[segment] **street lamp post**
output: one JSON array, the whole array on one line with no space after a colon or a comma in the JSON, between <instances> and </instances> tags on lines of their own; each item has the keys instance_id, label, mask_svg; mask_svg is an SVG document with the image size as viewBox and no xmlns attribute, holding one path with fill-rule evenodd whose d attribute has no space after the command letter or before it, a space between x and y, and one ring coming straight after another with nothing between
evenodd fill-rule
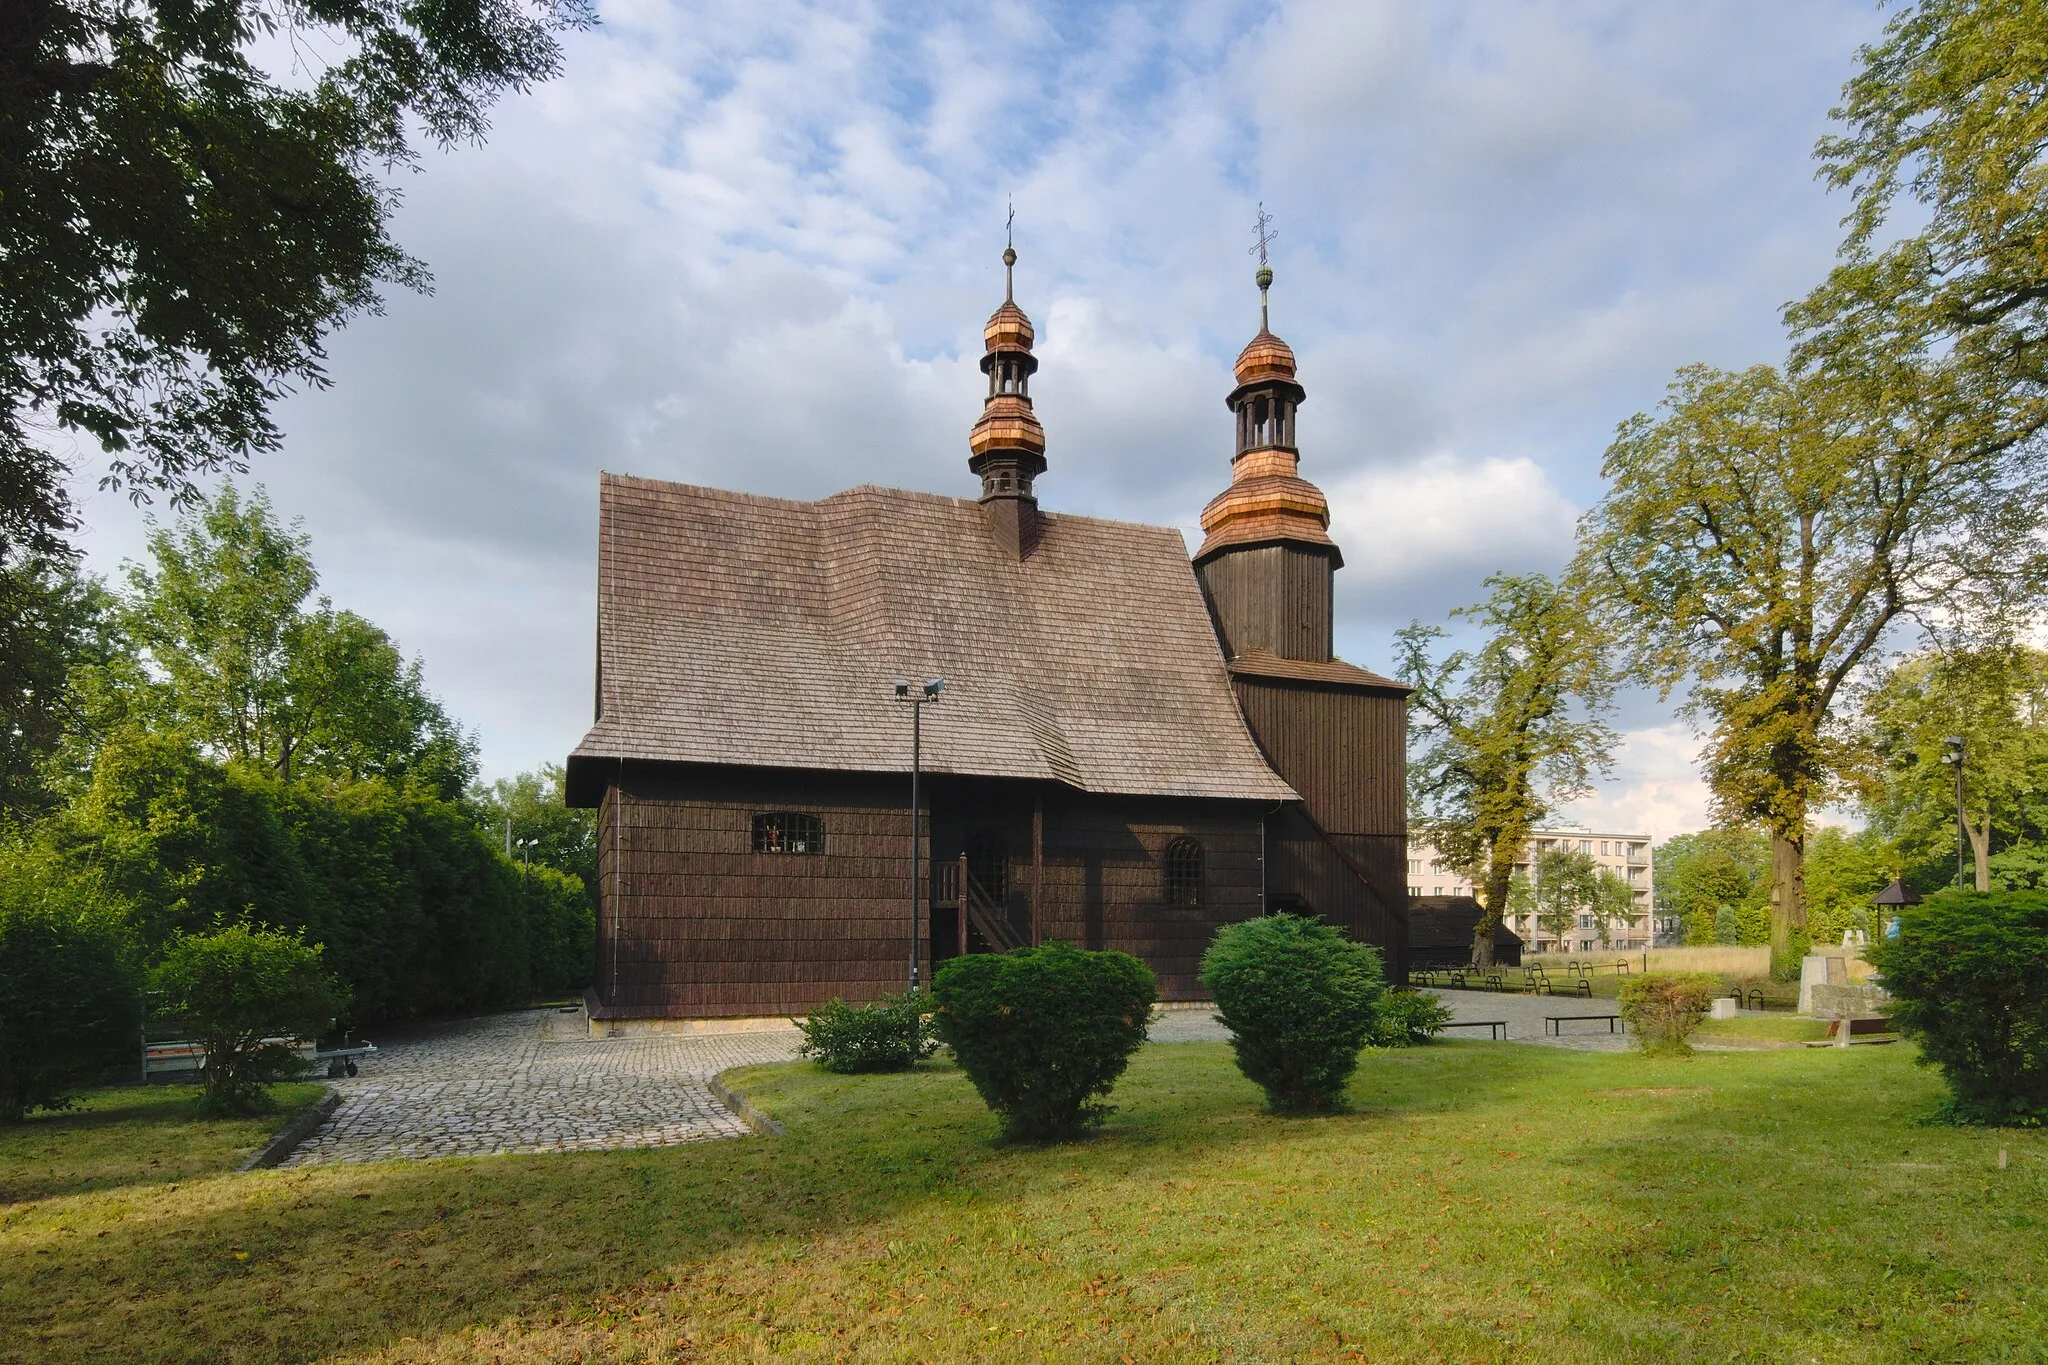
<instances>
[{"instance_id":1,"label":"street lamp post","mask_svg":"<svg viewBox=\"0 0 2048 1365\"><path fill-rule=\"evenodd\" d=\"M919 984L920 871L921 761L921 713L924 706L936 702L945 685L944 678L934 677L915 690L910 680L898 678L894 685L895 699L910 706L913 718L910 829L911 854L908 973L910 990L915 991Z\"/></svg>"},{"instance_id":2,"label":"street lamp post","mask_svg":"<svg viewBox=\"0 0 2048 1365\"><path fill-rule=\"evenodd\" d=\"M1955 771L1956 826L1958 840L1957 855L1957 890L1964 890L1965 846L1969 838L1964 810L1964 787L1965 741L1963 737L1951 735L1945 738L1944 761L1952 764Z\"/></svg>"},{"instance_id":3,"label":"street lamp post","mask_svg":"<svg viewBox=\"0 0 2048 1365\"><path fill-rule=\"evenodd\" d=\"M537 846L538 838L524 838L516 841L520 854L522 868L528 867L530 851Z\"/></svg>"}]
</instances>

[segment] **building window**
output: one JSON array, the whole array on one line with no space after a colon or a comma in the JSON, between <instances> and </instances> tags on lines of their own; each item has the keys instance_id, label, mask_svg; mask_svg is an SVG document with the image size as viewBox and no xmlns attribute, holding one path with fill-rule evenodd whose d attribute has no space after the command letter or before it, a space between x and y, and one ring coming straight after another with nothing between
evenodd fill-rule
<instances>
[{"instance_id":1,"label":"building window","mask_svg":"<svg viewBox=\"0 0 2048 1365\"><path fill-rule=\"evenodd\" d=\"M1579 840L1579 853L1591 855L1592 850L1592 840Z\"/></svg>"},{"instance_id":2,"label":"building window","mask_svg":"<svg viewBox=\"0 0 2048 1365\"><path fill-rule=\"evenodd\" d=\"M1422 894L1420 888L1416 886L1409 886L1407 890L1408 895L1412 897L1418 897Z\"/></svg>"},{"instance_id":3,"label":"building window","mask_svg":"<svg viewBox=\"0 0 2048 1365\"><path fill-rule=\"evenodd\" d=\"M1422 869L1420 859L1410 859L1408 862L1408 871L1412 874L1418 874Z\"/></svg>"},{"instance_id":4,"label":"building window","mask_svg":"<svg viewBox=\"0 0 2048 1365\"><path fill-rule=\"evenodd\" d=\"M1599 854L1604 857L1609 855L1609 845L1608 841L1600 841Z\"/></svg>"},{"instance_id":5,"label":"building window","mask_svg":"<svg viewBox=\"0 0 2048 1365\"><path fill-rule=\"evenodd\" d=\"M1440 896L1444 895L1444 890L1442 886L1438 886L1433 889L1433 895Z\"/></svg>"},{"instance_id":6,"label":"building window","mask_svg":"<svg viewBox=\"0 0 2048 1365\"><path fill-rule=\"evenodd\" d=\"M1166 845L1163 862L1163 896L1167 904L1191 906L1200 904L1203 873L1203 850L1193 838L1178 837Z\"/></svg>"},{"instance_id":7,"label":"building window","mask_svg":"<svg viewBox=\"0 0 2048 1365\"><path fill-rule=\"evenodd\" d=\"M794 854L822 854L825 846L824 824L820 816L798 812L766 812L752 816L752 850L757 853Z\"/></svg>"}]
</instances>

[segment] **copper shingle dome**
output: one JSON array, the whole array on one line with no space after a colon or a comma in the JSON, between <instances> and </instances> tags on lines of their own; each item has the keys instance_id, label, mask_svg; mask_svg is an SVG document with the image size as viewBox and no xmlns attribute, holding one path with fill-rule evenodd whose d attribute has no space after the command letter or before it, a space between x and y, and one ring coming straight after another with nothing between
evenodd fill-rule
<instances>
[{"instance_id":1,"label":"copper shingle dome","mask_svg":"<svg viewBox=\"0 0 2048 1365\"><path fill-rule=\"evenodd\" d=\"M1234 363L1237 384L1244 385L1268 379L1294 379L1296 375L1296 358L1290 346L1278 336L1263 328L1242 350Z\"/></svg>"},{"instance_id":2,"label":"copper shingle dome","mask_svg":"<svg viewBox=\"0 0 2048 1365\"><path fill-rule=\"evenodd\" d=\"M1028 350L1033 346L1035 335L1033 324L1023 310L1010 299L1006 299L985 323L984 334L985 350L990 352L1012 348Z\"/></svg>"}]
</instances>

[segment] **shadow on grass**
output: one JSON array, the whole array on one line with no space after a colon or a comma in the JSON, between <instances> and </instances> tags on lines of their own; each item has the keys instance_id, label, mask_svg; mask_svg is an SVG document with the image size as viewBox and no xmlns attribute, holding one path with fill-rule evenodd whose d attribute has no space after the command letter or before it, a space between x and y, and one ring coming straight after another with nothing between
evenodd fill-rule
<instances>
[{"instance_id":1,"label":"shadow on grass","mask_svg":"<svg viewBox=\"0 0 2048 1365\"><path fill-rule=\"evenodd\" d=\"M0 1127L0 1207L130 1186L158 1184L225 1173L303 1107L321 1097L323 1086L294 1084L273 1088L273 1109L255 1116L212 1118L200 1113L196 1086L123 1087L93 1092L72 1109L36 1114L20 1124Z\"/></svg>"},{"instance_id":2,"label":"shadow on grass","mask_svg":"<svg viewBox=\"0 0 2048 1365\"><path fill-rule=\"evenodd\" d=\"M1086 1142L1034 1147L996 1145L996 1125L962 1074L945 1063L891 1076L837 1077L797 1063L730 1072L732 1087L788 1126L787 1136L633 1151L316 1167L135 1192L118 1208L70 1199L36 1217L0 1218L0 1319L16 1325L15 1346L0 1346L0 1358L87 1359L120 1347L152 1358L307 1359L444 1335L472 1325L555 1316L596 1298L662 1282L735 1248L765 1242L798 1246L854 1232L930 1201L983 1206L1058 1195L1074 1181L1111 1173L1179 1180L1290 1138L1338 1149L1385 1124L1477 1104L1496 1106L1571 1064L1575 1054L1508 1045L1458 1044L1370 1056L1354 1089L1354 1113L1321 1119L1276 1118L1260 1111L1260 1093L1237 1073L1225 1044L1191 1043L1146 1047L1110 1100L1120 1106L1107 1126Z\"/></svg>"}]
</instances>

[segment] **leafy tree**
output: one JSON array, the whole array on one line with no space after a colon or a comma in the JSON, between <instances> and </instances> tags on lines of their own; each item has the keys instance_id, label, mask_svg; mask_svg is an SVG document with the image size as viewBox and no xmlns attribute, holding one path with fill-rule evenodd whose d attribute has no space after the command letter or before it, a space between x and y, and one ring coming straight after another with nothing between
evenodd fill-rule
<instances>
[{"instance_id":1,"label":"leafy tree","mask_svg":"<svg viewBox=\"0 0 2048 1365\"><path fill-rule=\"evenodd\" d=\"M1489 577L1489 599L1453 614L1480 624L1489 636L1476 651L1457 650L1437 662L1431 653L1445 631L1416 622L1397 634L1397 670L1415 689L1410 698L1410 826L1430 839L1444 862L1472 880L1484 910L1473 932L1472 963L1491 966L1494 931L1507 907L1514 868L1532 831L1554 805L1586 793L1594 772L1606 771L1615 737L1603 719L1611 704L1613 679L1605 658L1607 639L1582 610L1580 595L1540 575Z\"/></svg>"},{"instance_id":2,"label":"leafy tree","mask_svg":"<svg viewBox=\"0 0 2048 1365\"><path fill-rule=\"evenodd\" d=\"M1734 905L1724 904L1715 909L1713 917L1712 943L1721 946L1735 946L1741 943L1740 932Z\"/></svg>"},{"instance_id":3,"label":"leafy tree","mask_svg":"<svg viewBox=\"0 0 2048 1365\"><path fill-rule=\"evenodd\" d=\"M1563 844L1538 848L1532 863L1533 876L1517 875L1510 887L1509 906L1513 914L1534 916L1538 929L1561 945L1576 928L1580 915L1592 915L1603 945L1610 941L1615 921L1625 925L1634 918L1633 893L1626 881L1596 864L1593 856Z\"/></svg>"},{"instance_id":4,"label":"leafy tree","mask_svg":"<svg viewBox=\"0 0 2048 1365\"><path fill-rule=\"evenodd\" d=\"M1770 876L1770 845L1767 836L1748 828L1718 828L1675 836L1659 845L1653 855L1656 896L1663 913L1686 919L1693 943L1736 943L1737 908L1767 904ZM1721 929L1724 909L1728 935L1724 940Z\"/></svg>"},{"instance_id":5,"label":"leafy tree","mask_svg":"<svg viewBox=\"0 0 2048 1365\"><path fill-rule=\"evenodd\" d=\"M66 737L81 724L81 702L74 676L83 668L106 665L116 654L110 596L96 580L82 576L66 556L31 556L0 570L0 817L24 818L46 812L57 801L49 771Z\"/></svg>"},{"instance_id":6,"label":"leafy tree","mask_svg":"<svg viewBox=\"0 0 2048 1365\"><path fill-rule=\"evenodd\" d=\"M417 133L445 146L482 137L494 98L556 74L561 60L555 33L592 22L588 0L482 0L472 4L403 6L354 0L224 0L199 8L166 0L11 0L0 7L0 414L0 565L31 551L52 555L71 520L60 461L37 431L53 426L84 433L112 456L110 482L191 497L195 476L279 445L268 406L294 384L324 386L324 337L354 314L378 309L381 286L426 287L427 273L385 231L399 195L379 176L412 163Z\"/></svg>"},{"instance_id":7,"label":"leafy tree","mask_svg":"<svg viewBox=\"0 0 2048 1365\"><path fill-rule=\"evenodd\" d=\"M478 830L518 861L522 854L521 841L534 841L524 852L527 859L579 877L594 899L597 882L597 836L595 811L568 808L565 801L565 773L560 764L543 764L539 769L486 785L472 784L467 799Z\"/></svg>"},{"instance_id":8,"label":"leafy tree","mask_svg":"<svg viewBox=\"0 0 2048 1365\"><path fill-rule=\"evenodd\" d=\"M1963 831L1967 834L1977 891L1990 890L1994 822L2002 813L2010 831L2048 791L2048 653L2023 646L1997 645L1986 648L1922 653L1900 663L1865 699L1858 774L1864 803L1873 823L1893 838L1909 858L1927 858L1954 851L1958 836L1954 768L1945 761L1948 736L1965 740Z\"/></svg>"},{"instance_id":9,"label":"leafy tree","mask_svg":"<svg viewBox=\"0 0 2048 1365\"><path fill-rule=\"evenodd\" d=\"M68 1089L133 1046L138 1018L138 979L133 942L107 889L90 873L64 866L51 850L10 835L0 845L0 1122L18 1122L32 1109L65 1107Z\"/></svg>"},{"instance_id":10,"label":"leafy tree","mask_svg":"<svg viewBox=\"0 0 2048 1365\"><path fill-rule=\"evenodd\" d=\"M202 1072L203 1106L214 1113L253 1113L265 1108L265 1085L302 1072L305 1066L289 1040L316 1039L331 1027L344 999L323 967L321 945L307 943L301 934L237 923L203 935L181 935L173 941L149 977L163 1014L175 1017L206 1052Z\"/></svg>"},{"instance_id":11,"label":"leafy tree","mask_svg":"<svg viewBox=\"0 0 2048 1365\"><path fill-rule=\"evenodd\" d=\"M1824 826L1813 833L1806 848L1810 938L1816 943L1840 943L1844 931L1855 928L1870 936L1873 928L1872 899L1894 877L1899 859L1890 841L1877 831L1868 829L1852 833L1838 826Z\"/></svg>"},{"instance_id":12,"label":"leafy tree","mask_svg":"<svg viewBox=\"0 0 2048 1365\"><path fill-rule=\"evenodd\" d=\"M319 581L303 530L280 526L261 490L245 504L230 483L211 502L148 538L154 569L130 565L127 627L152 671L141 706L161 724L178 728L221 756L272 770L287 781L309 774L410 779L452 800L473 776L474 746L426 691L419 662L407 663L385 633L354 613L336 610L324 596L307 605Z\"/></svg>"},{"instance_id":13,"label":"leafy tree","mask_svg":"<svg viewBox=\"0 0 2048 1365\"><path fill-rule=\"evenodd\" d=\"M1804 363L1848 369L1909 365L1937 355L1949 380L1978 410L1977 442L1993 449L2024 442L2048 420L2048 114L2048 3L2036 0L1923 0L1901 8L1878 43L1864 48L1835 116L1843 130L1819 141L1823 178L1853 196L1840 261L1823 285L1789 311ZM1900 216L1913 230L1892 237Z\"/></svg>"},{"instance_id":14,"label":"leafy tree","mask_svg":"<svg viewBox=\"0 0 2048 1365\"><path fill-rule=\"evenodd\" d=\"M1635 673L1668 694L1689 685L1686 712L1711 735L1705 757L1708 781L1724 821L1761 824L1773 840L1771 945L1777 974L1796 968L1795 937L1804 933L1803 850L1810 813L1841 789L1848 760L1838 705L1847 688L1877 661L1891 632L1911 619L1968 610L1976 620L1997 620L2032 589L2041 503L2031 492L2042 466L2040 451L1987 442L1984 415L1936 361L1907 369L1887 360L1882 368L1785 375L1765 365L1735 374L1693 365L1680 372L1657 418L1640 414L1623 423L1603 463L1610 490L1584 520L1576 572L1597 591L1611 631L1632 639Z\"/></svg>"}]
</instances>

